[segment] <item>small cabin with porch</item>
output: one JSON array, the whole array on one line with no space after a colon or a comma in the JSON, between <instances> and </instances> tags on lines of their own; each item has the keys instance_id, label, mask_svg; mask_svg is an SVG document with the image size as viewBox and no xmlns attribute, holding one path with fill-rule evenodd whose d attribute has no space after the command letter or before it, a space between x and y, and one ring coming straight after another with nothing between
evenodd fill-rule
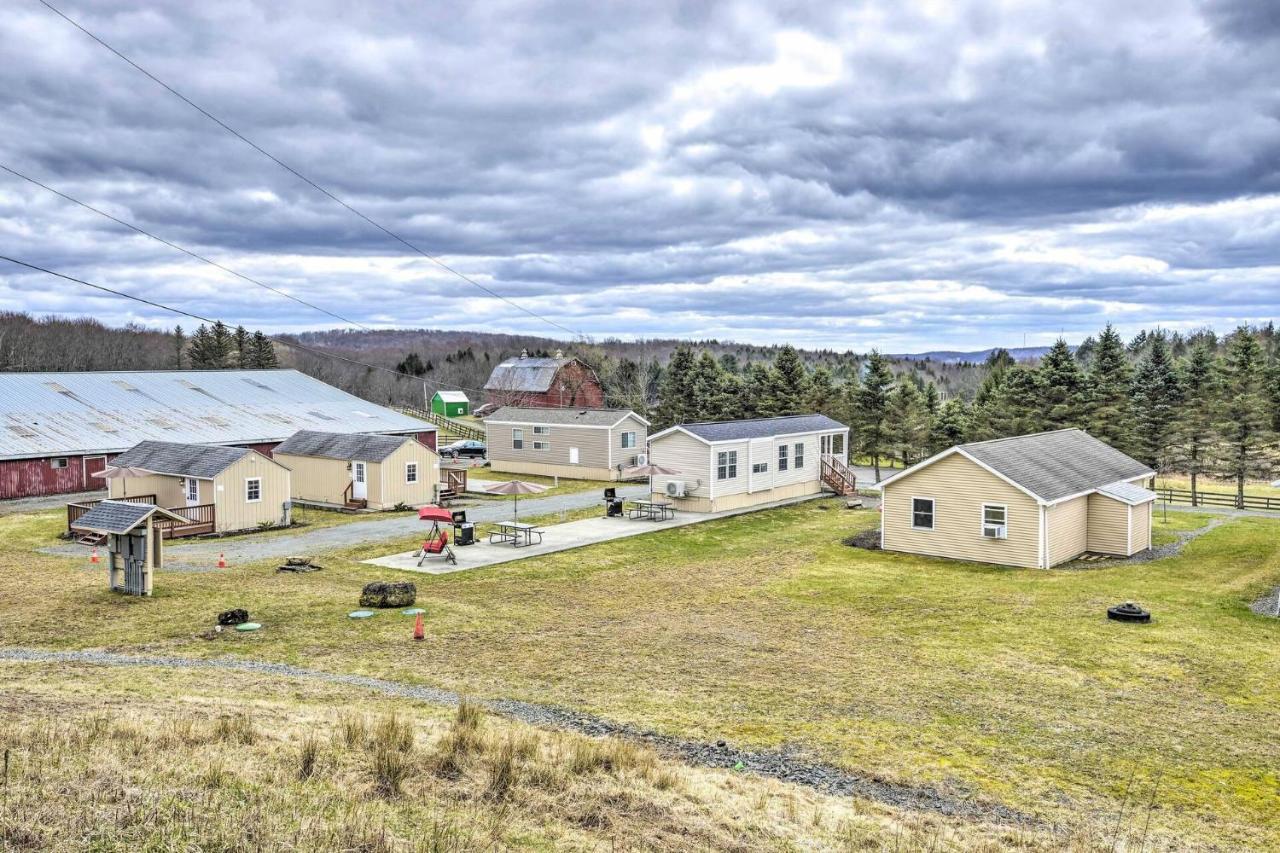
<instances>
[{"instance_id":1,"label":"small cabin with porch","mask_svg":"<svg viewBox=\"0 0 1280 853\"><path fill-rule=\"evenodd\" d=\"M842 495L853 494L857 483L847 464L848 427L823 414L802 415L718 422L683 423L658 432L649 438L649 462L678 473L653 477L653 500L673 503L676 509L704 512L715 512L812 496L826 490Z\"/></svg>"},{"instance_id":2,"label":"small cabin with porch","mask_svg":"<svg viewBox=\"0 0 1280 853\"><path fill-rule=\"evenodd\" d=\"M435 451L410 436L397 436L299 431L276 447L273 456L292 470L291 496L294 501L323 506L379 510L390 509L400 505L416 507L435 502L440 476L439 457Z\"/></svg>"},{"instance_id":3,"label":"small cabin with porch","mask_svg":"<svg viewBox=\"0 0 1280 853\"><path fill-rule=\"evenodd\" d=\"M223 533L289 523L290 471L286 466L254 450L246 448L150 441L141 442L117 456L102 475L108 485L108 499L136 502L146 500L170 510L186 519L186 524L166 526L166 537L218 532Z\"/></svg>"}]
</instances>

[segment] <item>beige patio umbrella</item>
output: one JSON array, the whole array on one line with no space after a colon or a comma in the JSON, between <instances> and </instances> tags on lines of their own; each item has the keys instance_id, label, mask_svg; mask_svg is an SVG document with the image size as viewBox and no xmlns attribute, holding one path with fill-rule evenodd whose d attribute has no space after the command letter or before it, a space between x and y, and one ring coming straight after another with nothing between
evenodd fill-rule
<instances>
[{"instance_id":1,"label":"beige patio umbrella","mask_svg":"<svg viewBox=\"0 0 1280 853\"><path fill-rule=\"evenodd\" d=\"M116 479L138 477L144 477L152 475L154 472L142 468L125 466L123 467L109 466L102 471L91 474L91 476L107 479Z\"/></svg>"},{"instance_id":2,"label":"beige patio umbrella","mask_svg":"<svg viewBox=\"0 0 1280 853\"><path fill-rule=\"evenodd\" d=\"M656 464L650 463L644 465L629 467L624 472L632 476L646 476L649 480L649 492L652 493L653 489L652 478L655 476L672 476L681 474L684 472Z\"/></svg>"},{"instance_id":3,"label":"beige patio umbrella","mask_svg":"<svg viewBox=\"0 0 1280 853\"><path fill-rule=\"evenodd\" d=\"M518 496L522 494L536 494L546 491L548 487L524 481L513 480L495 484L487 488L486 492L493 494L513 495L513 518L518 522Z\"/></svg>"}]
</instances>

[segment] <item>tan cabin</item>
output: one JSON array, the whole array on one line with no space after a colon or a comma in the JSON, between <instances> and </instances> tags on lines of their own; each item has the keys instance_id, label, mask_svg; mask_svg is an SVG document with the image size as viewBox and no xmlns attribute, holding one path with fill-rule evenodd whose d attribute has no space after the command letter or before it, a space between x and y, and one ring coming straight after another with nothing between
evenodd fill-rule
<instances>
[{"instance_id":1,"label":"tan cabin","mask_svg":"<svg viewBox=\"0 0 1280 853\"><path fill-rule=\"evenodd\" d=\"M654 434L649 441L649 462L678 473L652 477L653 499L671 503L678 511L715 512L818 495L825 489L840 494L852 494L856 483L846 464L848 427L824 415L811 414L769 418L680 424Z\"/></svg>"},{"instance_id":2,"label":"tan cabin","mask_svg":"<svg viewBox=\"0 0 1280 853\"><path fill-rule=\"evenodd\" d=\"M632 411L614 409L539 408L505 406L485 419L487 457L492 471L608 481L621 479L626 468L643 463L649 422Z\"/></svg>"},{"instance_id":3,"label":"tan cabin","mask_svg":"<svg viewBox=\"0 0 1280 853\"><path fill-rule=\"evenodd\" d=\"M289 523L290 489L290 471L284 465L251 449L209 445L143 441L116 457L104 472L110 499L149 497L156 505L167 508L188 520L187 524L167 529L167 535L173 536L215 532L223 533Z\"/></svg>"},{"instance_id":4,"label":"tan cabin","mask_svg":"<svg viewBox=\"0 0 1280 853\"><path fill-rule=\"evenodd\" d=\"M292 497L294 501L323 506L379 510L391 509L400 505L415 507L433 503L436 499L440 473L439 457L435 451L410 436L393 435L344 434L301 430L277 446L272 455L292 470Z\"/></svg>"},{"instance_id":5,"label":"tan cabin","mask_svg":"<svg viewBox=\"0 0 1280 853\"><path fill-rule=\"evenodd\" d=\"M1155 475L1150 468L1076 428L988 441L958 445L882 481L881 546L886 550L1012 566L1048 568L1090 553L1127 557L1151 547L1152 508L1157 495L1141 485Z\"/></svg>"}]
</instances>

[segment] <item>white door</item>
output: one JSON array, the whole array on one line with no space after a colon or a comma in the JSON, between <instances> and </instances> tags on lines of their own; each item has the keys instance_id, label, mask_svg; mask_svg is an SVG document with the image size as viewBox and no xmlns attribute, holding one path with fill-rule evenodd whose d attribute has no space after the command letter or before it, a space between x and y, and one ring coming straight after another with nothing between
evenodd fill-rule
<instances>
[{"instance_id":1,"label":"white door","mask_svg":"<svg viewBox=\"0 0 1280 853\"><path fill-rule=\"evenodd\" d=\"M750 442L748 450L748 491L753 493L772 488L772 468L771 459L774 445L772 439L757 439Z\"/></svg>"},{"instance_id":2,"label":"white door","mask_svg":"<svg viewBox=\"0 0 1280 853\"><path fill-rule=\"evenodd\" d=\"M188 477L185 483L186 506L194 506L200 504L199 485L199 479Z\"/></svg>"},{"instance_id":3,"label":"white door","mask_svg":"<svg viewBox=\"0 0 1280 853\"><path fill-rule=\"evenodd\" d=\"M362 500L367 498L367 488L366 463L361 461L354 461L352 464L352 475L353 487L352 491L353 499Z\"/></svg>"},{"instance_id":4,"label":"white door","mask_svg":"<svg viewBox=\"0 0 1280 853\"><path fill-rule=\"evenodd\" d=\"M569 464L579 464L579 448L575 447L569 447Z\"/></svg>"},{"instance_id":5,"label":"white door","mask_svg":"<svg viewBox=\"0 0 1280 853\"><path fill-rule=\"evenodd\" d=\"M830 435L822 435L820 438L820 455L826 456L832 454L832 441L833 437Z\"/></svg>"}]
</instances>

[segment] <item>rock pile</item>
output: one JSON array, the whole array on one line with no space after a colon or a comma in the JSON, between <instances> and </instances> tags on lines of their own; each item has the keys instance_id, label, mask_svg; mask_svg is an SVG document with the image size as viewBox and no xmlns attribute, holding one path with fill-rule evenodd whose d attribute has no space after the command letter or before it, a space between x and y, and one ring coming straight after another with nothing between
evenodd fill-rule
<instances>
[{"instance_id":1,"label":"rock pile","mask_svg":"<svg viewBox=\"0 0 1280 853\"><path fill-rule=\"evenodd\" d=\"M360 606L380 608L408 607L414 604L416 599L416 585L411 582L391 582L377 581L364 585L359 602Z\"/></svg>"}]
</instances>

